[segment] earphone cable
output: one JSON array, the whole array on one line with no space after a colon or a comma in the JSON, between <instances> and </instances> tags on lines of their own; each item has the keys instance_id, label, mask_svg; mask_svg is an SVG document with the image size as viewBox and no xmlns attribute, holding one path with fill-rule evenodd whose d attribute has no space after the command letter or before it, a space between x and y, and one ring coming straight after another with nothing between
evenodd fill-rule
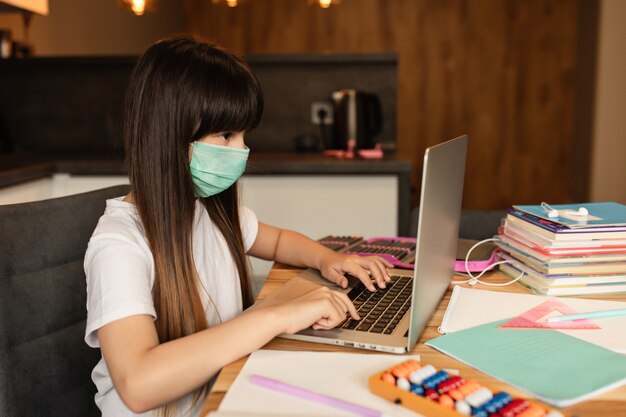
<instances>
[{"instance_id":1,"label":"earphone cable","mask_svg":"<svg viewBox=\"0 0 626 417\"><path fill-rule=\"evenodd\" d=\"M479 283L489 286L503 287L514 283L524 276L524 272L523 271L515 278L504 283L491 283L480 280L483 274L494 269L495 266L502 264L509 264L510 262L505 260L496 262L483 269L478 275L473 275L469 268L469 258L472 251L477 247L488 242L496 242L500 241L499 237L496 237L485 239L474 244L467 253L465 259L465 265L466 275L470 277L468 280L451 281L452 284L464 284L466 283L473 286Z\"/></svg>"}]
</instances>

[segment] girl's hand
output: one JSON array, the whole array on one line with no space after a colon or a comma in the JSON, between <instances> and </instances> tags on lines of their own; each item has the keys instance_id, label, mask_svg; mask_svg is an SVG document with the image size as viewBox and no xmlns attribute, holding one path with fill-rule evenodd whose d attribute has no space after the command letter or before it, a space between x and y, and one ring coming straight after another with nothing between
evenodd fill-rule
<instances>
[{"instance_id":1,"label":"girl's hand","mask_svg":"<svg viewBox=\"0 0 626 417\"><path fill-rule=\"evenodd\" d=\"M386 268L394 268L389 262L376 256L368 256L364 257L355 255L348 255L333 252L324 258L321 264L320 271L323 276L330 281L335 283L343 288L347 288L348 280L344 274L347 273L357 278L371 291L375 291L376 289L372 282L371 276L380 288L386 288L386 283L391 281Z\"/></svg>"},{"instance_id":2,"label":"girl's hand","mask_svg":"<svg viewBox=\"0 0 626 417\"><path fill-rule=\"evenodd\" d=\"M311 327L315 330L324 329L330 329L336 326L345 320L348 314L355 320L361 320L354 306L346 294L321 286L296 298L273 305L279 319L285 321L284 329L284 333L292 334L306 328Z\"/></svg>"}]
</instances>

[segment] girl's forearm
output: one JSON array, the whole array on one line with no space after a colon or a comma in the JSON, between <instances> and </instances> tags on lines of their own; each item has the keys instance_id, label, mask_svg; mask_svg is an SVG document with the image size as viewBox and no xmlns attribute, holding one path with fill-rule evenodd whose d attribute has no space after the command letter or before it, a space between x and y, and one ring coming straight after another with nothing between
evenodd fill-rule
<instances>
[{"instance_id":1,"label":"girl's forearm","mask_svg":"<svg viewBox=\"0 0 626 417\"><path fill-rule=\"evenodd\" d=\"M322 260L326 257L336 255L333 251L317 242L297 232L282 229L277 243L275 255L275 260L279 262L299 267L310 267L320 269Z\"/></svg>"},{"instance_id":2,"label":"girl's forearm","mask_svg":"<svg viewBox=\"0 0 626 417\"><path fill-rule=\"evenodd\" d=\"M124 387L116 387L127 405L135 412L142 412L153 409L179 398L203 385L224 366L237 360L258 349L284 330L276 312L270 307L247 312L223 324L189 336L158 345L142 354L135 363L133 369L129 371L123 380Z\"/></svg>"}]
</instances>

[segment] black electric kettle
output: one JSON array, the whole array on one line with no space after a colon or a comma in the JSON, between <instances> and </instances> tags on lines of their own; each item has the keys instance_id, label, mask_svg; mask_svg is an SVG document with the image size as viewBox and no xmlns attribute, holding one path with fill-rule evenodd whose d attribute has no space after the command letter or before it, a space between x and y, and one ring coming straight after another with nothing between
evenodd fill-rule
<instances>
[{"instance_id":1,"label":"black electric kettle","mask_svg":"<svg viewBox=\"0 0 626 417\"><path fill-rule=\"evenodd\" d=\"M375 138L382 131L382 114L380 100L377 95L352 89L344 89L333 92L331 96L334 109L334 119L333 134L329 149L347 149L350 140L354 140L354 147L357 149L370 149L374 148L376 143Z\"/></svg>"}]
</instances>

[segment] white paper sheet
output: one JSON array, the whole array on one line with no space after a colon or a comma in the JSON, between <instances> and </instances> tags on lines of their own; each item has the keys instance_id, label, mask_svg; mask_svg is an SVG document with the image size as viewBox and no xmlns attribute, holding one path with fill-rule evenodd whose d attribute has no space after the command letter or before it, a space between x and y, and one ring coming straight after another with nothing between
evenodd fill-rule
<instances>
[{"instance_id":1,"label":"white paper sheet","mask_svg":"<svg viewBox=\"0 0 626 417\"><path fill-rule=\"evenodd\" d=\"M457 286L453 290L451 299L439 329L441 333L453 332L499 320L515 317L533 308L549 299L556 299L564 303L580 313L595 311L626 308L626 302L559 297L551 297L528 294L519 294L495 291L473 289ZM620 353L626 353L626 316L589 319L602 328L599 329L558 330L561 332Z\"/></svg>"},{"instance_id":2,"label":"white paper sheet","mask_svg":"<svg viewBox=\"0 0 626 417\"><path fill-rule=\"evenodd\" d=\"M367 407L398 417L414 417L420 415L403 407L384 400L370 392L367 385L369 377L383 370L394 366L408 359L419 360L419 356L409 355L371 354L262 350L252 353L221 403L217 416L221 413L264 414L282 417L295 415L302 416L355 416L354 414L255 385L249 383L249 377L254 374L276 379L280 381Z\"/></svg>"}]
</instances>

